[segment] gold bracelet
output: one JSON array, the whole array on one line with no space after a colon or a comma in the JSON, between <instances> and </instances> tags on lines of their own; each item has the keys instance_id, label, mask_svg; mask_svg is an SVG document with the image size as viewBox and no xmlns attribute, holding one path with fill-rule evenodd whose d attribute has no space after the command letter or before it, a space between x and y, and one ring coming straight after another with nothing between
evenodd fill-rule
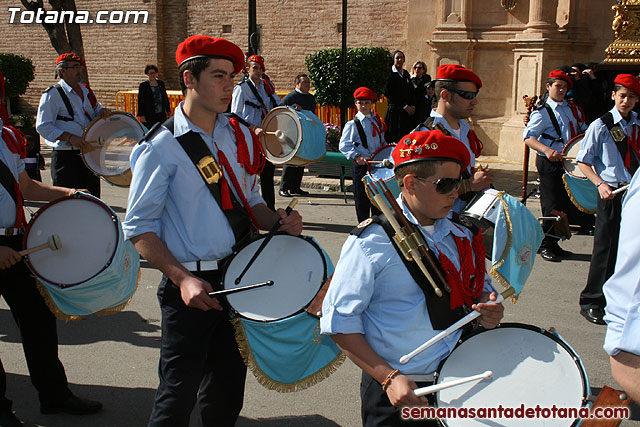
<instances>
[{"instance_id":1,"label":"gold bracelet","mask_svg":"<svg viewBox=\"0 0 640 427\"><path fill-rule=\"evenodd\" d=\"M397 369L395 369L387 375L386 379L383 381L382 386L382 390L385 391L386 391L391 381L394 377L400 373L401 372Z\"/></svg>"}]
</instances>

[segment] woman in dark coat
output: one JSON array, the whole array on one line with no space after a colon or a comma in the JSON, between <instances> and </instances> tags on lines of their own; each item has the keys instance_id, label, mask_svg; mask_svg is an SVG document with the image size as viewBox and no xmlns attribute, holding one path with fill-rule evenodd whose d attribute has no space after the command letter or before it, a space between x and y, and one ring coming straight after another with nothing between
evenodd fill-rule
<instances>
[{"instance_id":1,"label":"woman in dark coat","mask_svg":"<svg viewBox=\"0 0 640 427\"><path fill-rule=\"evenodd\" d=\"M405 54L401 51L394 51L392 55L393 62L392 71L388 78L384 93L389 101L385 119L388 126L388 130L385 135L385 138L388 143L397 143L398 139L407 134L413 129L413 116L415 113L415 103L413 86L411 82L409 73L403 67L405 60Z\"/></svg>"},{"instance_id":2,"label":"woman in dark coat","mask_svg":"<svg viewBox=\"0 0 640 427\"><path fill-rule=\"evenodd\" d=\"M148 77L148 80L140 83L138 91L138 116L140 120L147 128L151 128L156 122L164 122L170 114L170 105L165 86L163 81L157 79L158 69L155 65L147 65L145 68L145 73Z\"/></svg>"},{"instance_id":3,"label":"woman in dark coat","mask_svg":"<svg viewBox=\"0 0 640 427\"><path fill-rule=\"evenodd\" d=\"M431 76L425 72L427 71L426 64L422 61L417 61L413 66L412 71L411 82L414 90L415 102L415 113L413 117L413 126L420 124L430 115L431 109L431 100L427 94L427 85L431 80Z\"/></svg>"}]
</instances>

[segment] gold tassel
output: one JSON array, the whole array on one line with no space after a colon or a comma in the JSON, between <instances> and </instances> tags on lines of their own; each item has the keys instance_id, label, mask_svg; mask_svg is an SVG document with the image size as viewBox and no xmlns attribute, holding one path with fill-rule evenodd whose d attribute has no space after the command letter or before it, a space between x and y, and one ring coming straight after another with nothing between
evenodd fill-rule
<instances>
[{"instance_id":1,"label":"gold tassel","mask_svg":"<svg viewBox=\"0 0 640 427\"><path fill-rule=\"evenodd\" d=\"M289 384L276 381L271 378L262 371L254 357L250 347L240 318L232 320L235 331L235 336L239 350L245 364L253 374L257 381L263 386L268 389L283 393L289 393L304 390L318 383L327 378L341 366L346 358L345 354L341 352L331 362L321 369L313 374L294 383Z\"/></svg>"},{"instance_id":2,"label":"gold tassel","mask_svg":"<svg viewBox=\"0 0 640 427\"><path fill-rule=\"evenodd\" d=\"M588 214L595 214L597 210L590 210L583 207L579 204L572 193L567 180L566 178L566 174L562 176L563 180L564 186L569 197L572 203L581 211Z\"/></svg>"}]
</instances>

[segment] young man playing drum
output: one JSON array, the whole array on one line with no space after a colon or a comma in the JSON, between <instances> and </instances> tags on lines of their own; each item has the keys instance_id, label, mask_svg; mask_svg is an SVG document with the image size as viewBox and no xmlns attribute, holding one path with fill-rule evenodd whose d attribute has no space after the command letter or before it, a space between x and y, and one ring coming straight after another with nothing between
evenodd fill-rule
<instances>
[{"instance_id":1,"label":"young man playing drum","mask_svg":"<svg viewBox=\"0 0 640 427\"><path fill-rule=\"evenodd\" d=\"M437 334L433 324L441 325L441 319L430 315L425 294L410 272L377 218L360 223L345 243L323 305L321 332L331 335L340 348L363 370L361 388L363 426L406 426L400 418L400 407L425 405L413 391L417 386L409 374L428 374L435 371L440 361L447 357L461 335L459 330L413 358L404 366L398 360ZM482 239L473 239L471 231L447 218L455 200L461 183L461 171L465 170L469 162L468 150L460 141L439 131L424 131L410 134L402 138L393 152L396 178L402 191L397 202L406 217L422 234L430 250L437 254L447 282L451 287L451 307L447 304L443 313L448 317L450 309L466 307L481 312L480 324L489 328L495 327L503 316L502 304L482 304L497 297L485 271Z\"/></svg>"},{"instance_id":2,"label":"young man playing drum","mask_svg":"<svg viewBox=\"0 0 640 427\"><path fill-rule=\"evenodd\" d=\"M353 188L355 206L358 222L362 222L370 216L380 214L379 210L375 208L367 196L362 179L367 174L368 168L367 160L381 147L385 144L385 133L388 127L380 118L377 113L372 113L372 107L378 98L377 94L367 87L360 87L354 91L355 106L358 112L353 120L347 122L344 127L339 145L340 151L349 159L353 161L352 166Z\"/></svg>"},{"instance_id":3,"label":"young man playing drum","mask_svg":"<svg viewBox=\"0 0 640 427\"><path fill-rule=\"evenodd\" d=\"M8 305L20 330L24 352L32 383L38 391L41 412L47 414L63 412L74 414L88 414L97 412L103 407L99 402L83 399L73 395L69 389L64 368L58 357L58 345L56 325L56 319L47 306L36 285L36 281L18 253L23 247L24 228L26 223L22 201L22 197L31 200L49 201L74 194L77 190L52 186L30 179L25 170L25 164L18 153L18 147L11 147L0 137L0 293ZM6 398L6 374L0 361L0 426L13 427L22 425L11 410L11 401Z\"/></svg>"},{"instance_id":4,"label":"young man playing drum","mask_svg":"<svg viewBox=\"0 0 640 427\"><path fill-rule=\"evenodd\" d=\"M81 83L85 65L81 57L73 53L66 53L59 56L56 62L56 76L61 78L57 84L48 88L41 97L38 109L36 128L38 132L53 149L51 164L51 173L53 184L57 186L87 188L95 197L100 197L100 179L87 168L82 159L80 150L86 143L83 138L84 131L94 119L108 117L111 112L100 104L91 90Z\"/></svg>"},{"instance_id":5,"label":"young man playing drum","mask_svg":"<svg viewBox=\"0 0 640 427\"><path fill-rule=\"evenodd\" d=\"M608 113L591 123L582 141L580 151L576 157L580 170L598 188L598 196L593 251L586 285L580 296L581 313L589 322L604 325L604 308L606 303L602 288L604 284L613 273L617 254L623 193L613 194L614 190L630 182L638 167L640 156L640 122L634 108L639 99L640 91L640 83L636 77L630 74L619 74L614 81L614 90L612 95L615 105Z\"/></svg>"},{"instance_id":6,"label":"young man playing drum","mask_svg":"<svg viewBox=\"0 0 640 427\"><path fill-rule=\"evenodd\" d=\"M264 59L258 55L252 55L247 58L246 66L247 78L243 79L234 89L232 98L231 111L251 124L252 129L259 135L263 131L260 127L265 116L272 109L282 104L272 82L265 74L265 68ZM273 210L275 205L274 174L275 168L273 164L267 161L260 175L260 184L263 198L267 206Z\"/></svg>"},{"instance_id":7,"label":"young man playing drum","mask_svg":"<svg viewBox=\"0 0 640 427\"><path fill-rule=\"evenodd\" d=\"M280 230L299 235L302 230L302 219L295 210L288 217L282 208L276 213L267 208L257 189L257 176L264 161L257 140L248 128L223 114L229 105L236 75L244 67L244 57L240 48L226 40L200 35L188 38L177 47L176 56L180 80L185 99L175 110L172 130L156 125L133 151L131 157L132 180L124 229L125 237L131 239L142 256L164 273L158 292L162 313L162 342L159 369L160 380L149 426L188 426L191 410L196 404L199 425L233 426L242 408L246 369L238 350L228 313L218 301L207 294L220 286L223 260L232 254L232 249L250 238L252 228L271 229L279 220ZM193 157L193 147L199 148L206 155Z\"/></svg>"},{"instance_id":8,"label":"young man playing drum","mask_svg":"<svg viewBox=\"0 0 640 427\"><path fill-rule=\"evenodd\" d=\"M546 86L549 96L544 107L532 112L528 123L523 133L523 139L526 145L537 152L536 166L539 174L540 184L540 198L543 216L547 217L552 216L552 210L561 211L568 215L573 208L564 186L562 178L564 171L562 159L562 151L567 142L586 130L584 115L579 113L576 107L565 100L566 93L572 86L572 80L566 73L560 70L554 70L550 72ZM547 261L558 262L564 257L571 256L571 252L563 250L558 243L559 237L551 235L553 227L553 221L547 220L544 225L545 236L540 247L540 256Z\"/></svg>"},{"instance_id":9,"label":"young man playing drum","mask_svg":"<svg viewBox=\"0 0 640 427\"><path fill-rule=\"evenodd\" d=\"M478 102L477 96L482 85L481 79L472 71L462 66L453 64L440 65L436 71L435 94L437 102L436 110L431 110L429 117L415 129L420 131L437 129L463 142L469 151L470 157L469 167L462 173L466 176L458 195L483 190L490 187L493 177L488 170L475 170L475 159L482 153L482 144L467 121ZM458 199L454 205L454 210L459 214L470 199L466 196L464 200Z\"/></svg>"}]
</instances>

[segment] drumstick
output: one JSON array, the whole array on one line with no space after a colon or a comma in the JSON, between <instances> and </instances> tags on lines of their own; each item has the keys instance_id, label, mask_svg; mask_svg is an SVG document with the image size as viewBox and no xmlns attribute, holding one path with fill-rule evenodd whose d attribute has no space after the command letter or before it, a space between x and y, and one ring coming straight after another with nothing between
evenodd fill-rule
<instances>
[{"instance_id":1,"label":"drumstick","mask_svg":"<svg viewBox=\"0 0 640 427\"><path fill-rule=\"evenodd\" d=\"M269 131L265 131L264 133L270 135L274 135L279 139L283 139L284 135L284 132L280 130L277 130L273 132Z\"/></svg>"},{"instance_id":2,"label":"drumstick","mask_svg":"<svg viewBox=\"0 0 640 427\"><path fill-rule=\"evenodd\" d=\"M562 156L562 159L569 160L576 160L576 157L574 156Z\"/></svg>"},{"instance_id":3,"label":"drumstick","mask_svg":"<svg viewBox=\"0 0 640 427\"><path fill-rule=\"evenodd\" d=\"M209 292L208 294L211 298L220 295L226 295L247 290L253 289L265 286L273 286L274 282L270 280L269 281L262 283L244 286L236 288L231 289L227 289L219 291Z\"/></svg>"},{"instance_id":4,"label":"drumstick","mask_svg":"<svg viewBox=\"0 0 640 427\"><path fill-rule=\"evenodd\" d=\"M622 192L628 189L628 188L630 184L629 184L622 186L617 189L612 191L612 194L617 194Z\"/></svg>"},{"instance_id":5,"label":"drumstick","mask_svg":"<svg viewBox=\"0 0 640 427\"><path fill-rule=\"evenodd\" d=\"M235 285L239 284L241 280L244 275L248 270L265 247L273 237L280 226L279 220L278 220L266 236L261 244L248 262L244 269L240 274L235 280ZM295 197L292 200L285 210L285 212L288 216L293 208L294 208L298 201Z\"/></svg>"},{"instance_id":6,"label":"drumstick","mask_svg":"<svg viewBox=\"0 0 640 427\"><path fill-rule=\"evenodd\" d=\"M452 387L469 382L489 378L493 375L493 371L485 371L484 373L472 376L451 381L420 388L414 390L414 393L418 396L422 396L440 391L441 390Z\"/></svg>"},{"instance_id":7,"label":"drumstick","mask_svg":"<svg viewBox=\"0 0 640 427\"><path fill-rule=\"evenodd\" d=\"M61 248L61 240L59 236L54 234L49 237L46 243L30 248L23 250L18 252L20 256L24 256L37 251L48 248L54 251Z\"/></svg>"},{"instance_id":8,"label":"drumstick","mask_svg":"<svg viewBox=\"0 0 640 427\"><path fill-rule=\"evenodd\" d=\"M368 160L367 163L372 164L379 164L382 166L390 169L394 167L392 162L388 159L383 159L385 160L377 161Z\"/></svg>"},{"instance_id":9,"label":"drumstick","mask_svg":"<svg viewBox=\"0 0 640 427\"><path fill-rule=\"evenodd\" d=\"M445 338L465 325L479 317L481 313L475 310L474 310L458 321L426 342L416 349L400 358L400 363L405 364L412 358L423 351L430 347L437 342ZM488 301L484 304L496 304L502 302L506 298L512 295L515 291L511 286L510 288L501 293L495 301Z\"/></svg>"}]
</instances>

